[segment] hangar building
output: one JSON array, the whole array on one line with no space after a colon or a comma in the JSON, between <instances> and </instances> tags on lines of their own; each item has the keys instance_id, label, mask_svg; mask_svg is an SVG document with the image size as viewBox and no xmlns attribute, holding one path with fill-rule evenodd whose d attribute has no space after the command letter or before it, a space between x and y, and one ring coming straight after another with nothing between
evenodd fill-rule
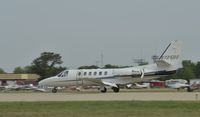
<instances>
[{"instance_id":1,"label":"hangar building","mask_svg":"<svg viewBox=\"0 0 200 117\"><path fill-rule=\"evenodd\" d=\"M15 82L20 85L29 84L36 84L36 82L40 77L39 75L35 74L0 74L0 85L4 86L2 85L7 85L8 82L13 82L11 81Z\"/></svg>"}]
</instances>

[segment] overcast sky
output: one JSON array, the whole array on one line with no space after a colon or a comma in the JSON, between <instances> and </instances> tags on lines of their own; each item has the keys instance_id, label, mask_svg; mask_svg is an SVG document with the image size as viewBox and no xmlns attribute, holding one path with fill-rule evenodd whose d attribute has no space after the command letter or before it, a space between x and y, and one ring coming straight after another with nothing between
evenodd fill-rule
<instances>
[{"instance_id":1,"label":"overcast sky","mask_svg":"<svg viewBox=\"0 0 200 117\"><path fill-rule=\"evenodd\" d=\"M200 6L200 0L0 0L0 68L3 68L7 72L12 72L15 67L30 65L34 58L39 57L41 53L45 51L59 53L63 58L64 63L63 66L75 68L82 65L91 65L100 60L101 53L104 53L104 64L108 63L120 65L133 65L132 59L141 58L150 61L153 54L160 55L167 45L173 40L181 40L183 45L182 59L190 59L193 61L198 61L200 57Z\"/></svg>"}]
</instances>

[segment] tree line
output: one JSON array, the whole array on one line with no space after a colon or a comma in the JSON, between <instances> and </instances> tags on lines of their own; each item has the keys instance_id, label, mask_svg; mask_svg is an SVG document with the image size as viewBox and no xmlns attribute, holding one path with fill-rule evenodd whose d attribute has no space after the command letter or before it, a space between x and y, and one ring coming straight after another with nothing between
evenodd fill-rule
<instances>
[{"instance_id":1,"label":"tree line","mask_svg":"<svg viewBox=\"0 0 200 117\"><path fill-rule=\"evenodd\" d=\"M200 61L196 63L191 61L192 60L183 60L182 63L182 68L178 69L176 74L168 76L161 78L161 79L165 78L163 79L184 79L189 81L190 79L199 78L200 78Z\"/></svg>"},{"instance_id":2,"label":"tree line","mask_svg":"<svg viewBox=\"0 0 200 117\"><path fill-rule=\"evenodd\" d=\"M63 62L62 60L62 56L59 54L51 52L42 52L39 57L33 60L33 61L30 65L23 67L16 67L13 72L13 73L17 74L21 74L32 73L40 75L40 80L53 76L68 68L62 66ZM177 73L173 75L160 78L161 79L185 79L187 80L195 78L200 78L200 62L195 63L190 60L185 60L181 62L183 67L177 70ZM107 69L116 68L120 68L131 67L129 66L123 66L107 64L102 68ZM92 66L81 66L77 69L99 69L99 67L95 65L90 65ZM0 73L5 73L5 71L4 70L0 68Z\"/></svg>"}]
</instances>

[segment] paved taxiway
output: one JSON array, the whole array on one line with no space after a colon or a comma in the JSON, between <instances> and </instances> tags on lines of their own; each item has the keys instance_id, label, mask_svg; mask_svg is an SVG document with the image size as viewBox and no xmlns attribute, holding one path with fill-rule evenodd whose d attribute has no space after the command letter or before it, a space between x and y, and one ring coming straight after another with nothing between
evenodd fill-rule
<instances>
[{"instance_id":1,"label":"paved taxiway","mask_svg":"<svg viewBox=\"0 0 200 117\"><path fill-rule=\"evenodd\" d=\"M0 93L0 100L1 102L8 101L26 101L30 102L39 101L135 101L133 100L138 101L195 101L199 100L200 102L200 92L189 93L187 92L123 92L121 93L103 93L105 94L99 93L55 93L57 94L49 93Z\"/></svg>"}]
</instances>

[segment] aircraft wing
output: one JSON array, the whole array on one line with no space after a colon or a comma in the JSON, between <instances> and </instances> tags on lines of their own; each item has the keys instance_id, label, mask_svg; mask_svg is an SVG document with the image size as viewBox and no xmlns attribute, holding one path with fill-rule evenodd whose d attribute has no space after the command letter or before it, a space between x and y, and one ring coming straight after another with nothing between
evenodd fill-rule
<instances>
[{"instance_id":1,"label":"aircraft wing","mask_svg":"<svg viewBox=\"0 0 200 117\"><path fill-rule=\"evenodd\" d=\"M146 82L153 80L157 78L159 78L159 76L157 77L153 77L145 78L141 79L143 78L134 78L133 81L135 83L145 82L148 81Z\"/></svg>"},{"instance_id":2,"label":"aircraft wing","mask_svg":"<svg viewBox=\"0 0 200 117\"><path fill-rule=\"evenodd\" d=\"M118 86L114 83L109 82L105 81L104 81L101 79L87 78L82 78L82 80L93 82L100 85L105 85L118 88Z\"/></svg>"},{"instance_id":3,"label":"aircraft wing","mask_svg":"<svg viewBox=\"0 0 200 117\"><path fill-rule=\"evenodd\" d=\"M37 88L35 89L34 90L34 91L45 92L46 92L46 90L41 88Z\"/></svg>"},{"instance_id":4,"label":"aircraft wing","mask_svg":"<svg viewBox=\"0 0 200 117\"><path fill-rule=\"evenodd\" d=\"M101 79L88 78L81 78L81 80L89 81L100 85L103 85L102 81L101 80Z\"/></svg>"},{"instance_id":5,"label":"aircraft wing","mask_svg":"<svg viewBox=\"0 0 200 117\"><path fill-rule=\"evenodd\" d=\"M104 81L102 81L102 83L109 86L118 88L118 86L116 84Z\"/></svg>"}]
</instances>

